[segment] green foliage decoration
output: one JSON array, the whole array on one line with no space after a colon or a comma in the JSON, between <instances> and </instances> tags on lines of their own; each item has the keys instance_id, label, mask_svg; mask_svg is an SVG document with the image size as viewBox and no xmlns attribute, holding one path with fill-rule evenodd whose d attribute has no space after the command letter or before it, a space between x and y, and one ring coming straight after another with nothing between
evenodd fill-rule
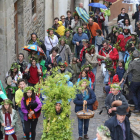
<instances>
[{"instance_id":1,"label":"green foliage decoration","mask_svg":"<svg viewBox=\"0 0 140 140\"><path fill-rule=\"evenodd\" d=\"M57 73L57 68L52 70L52 75L47 77L46 80L41 82L41 84L38 84L36 88L40 88L41 89L40 93L45 94L47 98L44 102L44 104L42 108L43 113L45 118L43 123L43 127L44 127L42 136L41 140L58 140L56 139L63 140L73 140L72 135L72 119L71 121L69 117L71 114L71 107L69 101L68 103L68 99L74 99L76 94L76 87L69 87L67 84L67 79L63 76L67 74L63 74ZM62 111L59 115L56 113L55 106L58 101L62 100L60 101L62 101L61 105ZM72 75L68 73L70 76Z\"/></svg>"},{"instance_id":2,"label":"green foliage decoration","mask_svg":"<svg viewBox=\"0 0 140 140\"><path fill-rule=\"evenodd\" d=\"M118 51L122 51L122 48L119 46L120 40L115 44L112 46L115 47Z\"/></svg>"}]
</instances>

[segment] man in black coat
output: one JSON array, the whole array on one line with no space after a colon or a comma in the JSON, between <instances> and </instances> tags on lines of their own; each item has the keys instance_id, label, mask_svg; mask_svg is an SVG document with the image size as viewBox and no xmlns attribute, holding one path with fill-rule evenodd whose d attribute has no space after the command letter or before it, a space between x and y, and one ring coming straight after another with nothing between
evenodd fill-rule
<instances>
[{"instance_id":1,"label":"man in black coat","mask_svg":"<svg viewBox=\"0 0 140 140\"><path fill-rule=\"evenodd\" d=\"M72 30L71 26L71 22L73 18L71 15L71 11L68 10L67 13L66 22L67 20L67 26L68 24L67 29L68 27L71 31Z\"/></svg>"},{"instance_id":2,"label":"man in black coat","mask_svg":"<svg viewBox=\"0 0 140 140\"><path fill-rule=\"evenodd\" d=\"M105 127L106 125L109 129L111 134L111 139L114 140L133 140L133 138L132 131L131 131L129 119L126 117L127 111L126 113L126 108L121 108L123 109L119 109L118 108L117 113L116 115L105 122Z\"/></svg>"},{"instance_id":3,"label":"man in black coat","mask_svg":"<svg viewBox=\"0 0 140 140\"><path fill-rule=\"evenodd\" d=\"M138 11L134 13L136 14L132 14L132 19L135 19L135 29L136 27L136 23L140 21L140 15L139 17L140 11L140 5L139 3L138 10Z\"/></svg>"}]
</instances>

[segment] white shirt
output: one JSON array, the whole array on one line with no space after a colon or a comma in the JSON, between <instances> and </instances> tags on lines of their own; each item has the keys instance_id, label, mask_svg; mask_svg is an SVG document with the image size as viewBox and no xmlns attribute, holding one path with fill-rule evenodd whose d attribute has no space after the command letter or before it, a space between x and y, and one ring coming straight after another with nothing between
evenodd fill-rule
<instances>
[{"instance_id":1,"label":"white shirt","mask_svg":"<svg viewBox=\"0 0 140 140\"><path fill-rule=\"evenodd\" d=\"M48 38L48 36L45 37L45 40L44 43L46 47L46 50L48 50L51 51L53 47L55 47L58 44L58 39L56 35L54 35L53 40L51 38ZM52 41L50 42L50 41ZM49 40L50 39L50 40ZM52 43L52 44L51 44Z\"/></svg>"}]
</instances>

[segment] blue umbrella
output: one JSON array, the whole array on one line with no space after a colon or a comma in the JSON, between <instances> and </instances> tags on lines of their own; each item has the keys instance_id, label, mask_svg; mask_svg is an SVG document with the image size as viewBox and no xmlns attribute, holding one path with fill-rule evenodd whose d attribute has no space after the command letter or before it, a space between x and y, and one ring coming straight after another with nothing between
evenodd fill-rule
<instances>
[{"instance_id":1,"label":"blue umbrella","mask_svg":"<svg viewBox=\"0 0 140 140\"><path fill-rule=\"evenodd\" d=\"M83 8L77 7L76 6L76 11L81 18L82 18L87 24L90 17L89 16L85 11L86 10L81 9Z\"/></svg>"},{"instance_id":2,"label":"blue umbrella","mask_svg":"<svg viewBox=\"0 0 140 140\"><path fill-rule=\"evenodd\" d=\"M105 9L106 9L108 8L104 5L100 3L90 3L89 6L100 8Z\"/></svg>"}]
</instances>

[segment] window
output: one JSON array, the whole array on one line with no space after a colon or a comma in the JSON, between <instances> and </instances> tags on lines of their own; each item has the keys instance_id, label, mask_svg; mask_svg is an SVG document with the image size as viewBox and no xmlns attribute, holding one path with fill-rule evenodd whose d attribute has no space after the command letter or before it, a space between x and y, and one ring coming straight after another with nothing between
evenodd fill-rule
<instances>
[{"instance_id":1,"label":"window","mask_svg":"<svg viewBox=\"0 0 140 140\"><path fill-rule=\"evenodd\" d=\"M36 12L36 0L32 0L32 14L33 16Z\"/></svg>"}]
</instances>

